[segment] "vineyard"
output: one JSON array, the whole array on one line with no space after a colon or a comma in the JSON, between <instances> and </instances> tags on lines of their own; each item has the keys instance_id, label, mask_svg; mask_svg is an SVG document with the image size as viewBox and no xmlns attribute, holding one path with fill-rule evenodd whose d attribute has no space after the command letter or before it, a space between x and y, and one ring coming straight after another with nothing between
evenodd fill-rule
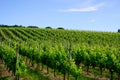
<instances>
[{"instance_id":1,"label":"vineyard","mask_svg":"<svg viewBox=\"0 0 120 80\"><path fill-rule=\"evenodd\" d=\"M32 73L28 73L28 68L34 68L34 70L41 71L46 70L46 74L53 74L55 78L56 77L58 76L63 80L92 80L103 79L95 77L99 75L102 77L105 77L105 79L110 80L120 80L120 33L110 32L99 32L85 31L65 30L49 29L29 28L0 28L0 62L4 64L5 69L9 72L9 76L13 76L17 80L22 80L22 79L26 74L30 74ZM93 74L93 77L87 76L85 76L91 74L89 73ZM2 72L0 72L0 77L2 77ZM86 73L86 75L82 74ZM28 79L24 79L23 80L27 80ZM43 79L39 79L37 80L41 80ZM33 79L36 80L38 79Z\"/></svg>"}]
</instances>

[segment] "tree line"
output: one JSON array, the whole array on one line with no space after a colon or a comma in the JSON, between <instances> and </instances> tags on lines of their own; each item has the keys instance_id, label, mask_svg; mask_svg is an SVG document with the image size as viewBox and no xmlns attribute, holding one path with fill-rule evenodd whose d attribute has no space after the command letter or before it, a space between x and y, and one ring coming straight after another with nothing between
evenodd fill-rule
<instances>
[{"instance_id":1,"label":"tree line","mask_svg":"<svg viewBox=\"0 0 120 80\"><path fill-rule=\"evenodd\" d=\"M0 27L5 28L40 28L37 26L28 26L16 25L8 25L0 24ZM50 26L46 26L48 27L45 27L45 29L54 29ZM61 27L56 28L58 29L65 30L63 29L65 28Z\"/></svg>"}]
</instances>

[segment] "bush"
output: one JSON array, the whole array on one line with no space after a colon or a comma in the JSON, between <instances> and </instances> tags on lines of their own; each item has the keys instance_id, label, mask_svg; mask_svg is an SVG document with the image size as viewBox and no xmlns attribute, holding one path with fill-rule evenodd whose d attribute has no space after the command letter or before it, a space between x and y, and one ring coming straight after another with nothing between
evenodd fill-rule
<instances>
[{"instance_id":1,"label":"bush","mask_svg":"<svg viewBox=\"0 0 120 80\"><path fill-rule=\"evenodd\" d=\"M63 29L65 28L61 27L56 28L58 29L65 30Z\"/></svg>"},{"instance_id":2,"label":"bush","mask_svg":"<svg viewBox=\"0 0 120 80\"><path fill-rule=\"evenodd\" d=\"M40 28L37 26L27 26L27 28Z\"/></svg>"},{"instance_id":3,"label":"bush","mask_svg":"<svg viewBox=\"0 0 120 80\"><path fill-rule=\"evenodd\" d=\"M49 26L47 27L45 28L47 29L51 29L53 28Z\"/></svg>"},{"instance_id":4,"label":"bush","mask_svg":"<svg viewBox=\"0 0 120 80\"><path fill-rule=\"evenodd\" d=\"M118 32L120 32L120 29L118 29Z\"/></svg>"}]
</instances>

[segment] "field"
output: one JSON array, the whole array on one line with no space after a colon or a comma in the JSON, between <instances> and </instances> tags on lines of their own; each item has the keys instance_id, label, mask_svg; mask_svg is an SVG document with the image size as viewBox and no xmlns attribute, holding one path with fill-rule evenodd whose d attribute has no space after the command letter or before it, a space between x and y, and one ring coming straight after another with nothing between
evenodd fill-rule
<instances>
[{"instance_id":1,"label":"field","mask_svg":"<svg viewBox=\"0 0 120 80\"><path fill-rule=\"evenodd\" d=\"M2 67L0 66L0 78L3 79L8 80L12 79L19 80L100 80L120 80L120 33L112 32L104 32L84 31L69 30L51 29L30 28L0 28L0 64ZM6 74L7 75L3 74L4 70L7 71Z\"/></svg>"}]
</instances>

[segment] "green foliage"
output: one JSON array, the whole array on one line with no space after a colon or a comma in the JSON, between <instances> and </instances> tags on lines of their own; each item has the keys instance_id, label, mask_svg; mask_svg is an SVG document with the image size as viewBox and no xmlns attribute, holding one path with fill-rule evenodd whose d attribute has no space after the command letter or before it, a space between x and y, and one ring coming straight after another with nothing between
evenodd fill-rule
<instances>
[{"instance_id":1,"label":"green foliage","mask_svg":"<svg viewBox=\"0 0 120 80\"><path fill-rule=\"evenodd\" d=\"M7 67L8 67L10 71L12 71L14 75L19 75L19 76L23 75L26 71L26 69L27 71L26 66L22 58L18 57L18 60L16 60L16 56L15 51L11 48L7 46L2 47L1 45L0 47L0 59L2 59L5 63ZM17 61L17 62L16 63L16 61ZM11 64L12 64L12 65L11 66Z\"/></svg>"},{"instance_id":2,"label":"green foliage","mask_svg":"<svg viewBox=\"0 0 120 80\"><path fill-rule=\"evenodd\" d=\"M70 74L75 77L80 77L82 71L82 67L81 64L88 69L89 69L89 66L95 68L97 67L102 70L101 71L102 73L103 67L111 72L111 70L119 74L120 72L120 47L120 35L119 33L103 32L99 32L79 31L65 30L61 30L51 29L53 30L47 29L27 28L20 28L22 29L16 28L1 28L0 31L0 37L3 41L10 42L13 49L7 50L9 48L5 47L4 46L4 50L1 46L0 50L2 54L0 56L3 60L3 52L5 57L6 55L7 57L11 55L5 53L13 53L11 52L12 50L14 54L15 52L15 47L14 43L17 42L21 43L19 47L19 54L25 57L31 61L31 63L35 63L37 64L41 63L47 66L64 74L68 73L69 70L70 72ZM22 65L23 65L23 71L27 69L25 69L24 61L22 62L20 59L20 61L19 65L17 66L17 70L19 67L18 73L16 74L21 75L22 73L21 74L22 69ZM69 49L70 45L68 44L71 44L72 45L71 50L71 54L72 58L69 63ZM9 63L15 63L14 61L15 57L12 57L13 60L8 60L12 62ZM13 69L15 69L11 67L11 71ZM8 35L9 37L6 36ZM21 63L23 63L23 64L20 64Z\"/></svg>"}]
</instances>

